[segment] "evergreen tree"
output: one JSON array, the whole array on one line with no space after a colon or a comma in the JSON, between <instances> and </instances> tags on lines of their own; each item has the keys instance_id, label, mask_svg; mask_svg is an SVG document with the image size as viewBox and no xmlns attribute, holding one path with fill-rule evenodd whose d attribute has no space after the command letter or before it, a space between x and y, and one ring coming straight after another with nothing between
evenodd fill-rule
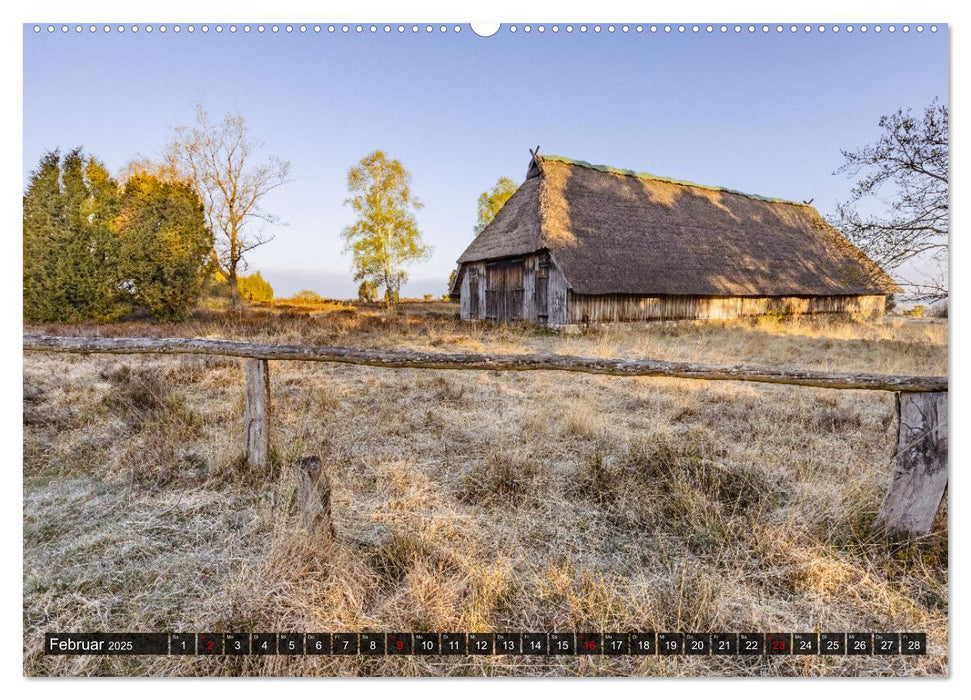
<instances>
[{"instance_id":1,"label":"evergreen tree","mask_svg":"<svg viewBox=\"0 0 971 700\"><path fill-rule=\"evenodd\" d=\"M165 181L153 175L138 174L129 178L125 185L119 213L115 225L120 243L119 258L125 286L135 303L144 308L157 320L184 320L199 297L209 269L213 237L207 226L202 203L191 185L181 182Z\"/></svg>"},{"instance_id":2,"label":"evergreen tree","mask_svg":"<svg viewBox=\"0 0 971 700\"><path fill-rule=\"evenodd\" d=\"M23 303L25 319L36 321L57 320L57 281L55 275L57 256L51 253L58 243L58 236L63 227L63 200L60 177L60 154L56 151L44 154L37 168L31 174L29 185L23 199Z\"/></svg>"},{"instance_id":3,"label":"evergreen tree","mask_svg":"<svg viewBox=\"0 0 971 700\"><path fill-rule=\"evenodd\" d=\"M31 175L23 200L23 299L25 320L32 322L114 321L128 313L134 303L145 308L157 319L183 319L197 298L211 257L212 237L206 225L202 204L194 189L187 183L169 182L145 174L129 178L123 193L102 163L77 148L62 156L57 150L45 154Z\"/></svg>"},{"instance_id":4,"label":"evergreen tree","mask_svg":"<svg viewBox=\"0 0 971 700\"><path fill-rule=\"evenodd\" d=\"M23 202L24 298L24 316L29 321L70 322L84 320L109 321L124 315L128 311L127 296L120 285L118 262L118 240L112 225L119 203L117 185L100 162L76 148L62 158L58 151L47 153L31 176Z\"/></svg>"}]
</instances>

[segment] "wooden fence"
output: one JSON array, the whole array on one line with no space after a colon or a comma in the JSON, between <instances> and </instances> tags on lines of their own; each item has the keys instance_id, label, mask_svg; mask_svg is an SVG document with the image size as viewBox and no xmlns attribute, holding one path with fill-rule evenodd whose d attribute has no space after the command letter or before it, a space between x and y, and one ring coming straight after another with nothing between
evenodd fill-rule
<instances>
[{"instance_id":1,"label":"wooden fence","mask_svg":"<svg viewBox=\"0 0 971 700\"><path fill-rule=\"evenodd\" d=\"M66 353L219 355L245 358L246 398L244 416L244 454L255 466L265 466L269 456L271 417L269 360L309 361L354 364L379 367L445 370L568 371L619 376L667 377L721 381L730 380L794 385L833 389L851 389L895 392L897 399L898 433L895 463L889 489L874 526L896 536L926 535L930 530L948 483L948 377L884 375L860 373L830 373L740 365L718 365L650 360L608 359L546 354L492 354L436 353L321 346L265 344L220 339L59 337L23 334L23 350Z\"/></svg>"}]
</instances>

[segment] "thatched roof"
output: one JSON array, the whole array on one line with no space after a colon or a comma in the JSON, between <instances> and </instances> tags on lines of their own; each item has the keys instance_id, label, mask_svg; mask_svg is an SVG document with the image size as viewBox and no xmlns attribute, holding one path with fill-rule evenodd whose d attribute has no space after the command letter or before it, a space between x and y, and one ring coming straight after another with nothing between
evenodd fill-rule
<instances>
[{"instance_id":1,"label":"thatched roof","mask_svg":"<svg viewBox=\"0 0 971 700\"><path fill-rule=\"evenodd\" d=\"M525 181L460 257L458 263L526 254L547 249L576 294L607 294L753 296L882 294L901 291L890 277L807 205L589 164L551 155L532 160Z\"/></svg>"}]
</instances>

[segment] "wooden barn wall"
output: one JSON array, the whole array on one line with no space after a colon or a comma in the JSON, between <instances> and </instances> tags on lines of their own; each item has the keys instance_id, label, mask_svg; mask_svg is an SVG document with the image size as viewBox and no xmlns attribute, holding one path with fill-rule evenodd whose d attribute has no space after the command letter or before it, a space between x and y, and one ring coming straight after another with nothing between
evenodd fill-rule
<instances>
[{"instance_id":1,"label":"wooden barn wall","mask_svg":"<svg viewBox=\"0 0 971 700\"><path fill-rule=\"evenodd\" d=\"M460 318L467 320L484 318L485 306L485 262L476 261L478 262L467 263L463 265L460 274L462 275L460 285ZM469 270L474 267L478 274L478 282L479 292L478 296L479 302L478 314L474 316L470 314L470 281L471 275Z\"/></svg>"},{"instance_id":2,"label":"wooden barn wall","mask_svg":"<svg viewBox=\"0 0 971 700\"><path fill-rule=\"evenodd\" d=\"M885 300L883 295L857 296L782 297L724 297L678 296L652 297L624 295L580 295L570 292L568 296L569 324L624 322L683 319L721 319L763 315L770 312L791 315L816 314L834 314L855 315L879 318L883 315Z\"/></svg>"},{"instance_id":3,"label":"wooden barn wall","mask_svg":"<svg viewBox=\"0 0 971 700\"><path fill-rule=\"evenodd\" d=\"M548 315L547 326L561 326L569 323L569 305L568 298L571 293L566 279L558 267L553 262L549 269L548 292Z\"/></svg>"},{"instance_id":4,"label":"wooden barn wall","mask_svg":"<svg viewBox=\"0 0 971 700\"><path fill-rule=\"evenodd\" d=\"M538 319L534 302L535 286L535 271L537 263L537 256L532 254L524 256L523 261L524 272L523 275L523 321L530 323L536 323Z\"/></svg>"},{"instance_id":5,"label":"wooden barn wall","mask_svg":"<svg viewBox=\"0 0 971 700\"><path fill-rule=\"evenodd\" d=\"M529 323L546 323L550 325L559 326L567 323L567 295L569 287L564 277L555 264L550 264L548 270L548 319L541 319L535 304L536 271L540 264L541 254L530 254L521 257L523 265L523 300L522 321ZM467 320L485 319L486 277L486 261L477 261L464 264L459 272L461 276L459 286L460 318ZM470 302L470 282L472 269L477 270L479 291L479 307L477 316L471 313Z\"/></svg>"},{"instance_id":6,"label":"wooden barn wall","mask_svg":"<svg viewBox=\"0 0 971 700\"><path fill-rule=\"evenodd\" d=\"M469 319L469 278L467 271L468 265L466 264L461 266L458 273L460 277L458 289L459 294L460 318L465 319Z\"/></svg>"},{"instance_id":7,"label":"wooden barn wall","mask_svg":"<svg viewBox=\"0 0 971 700\"><path fill-rule=\"evenodd\" d=\"M567 323L567 292L569 288L565 278L553 262L550 262L547 273L548 277L547 296L548 300L547 317L544 322L548 325L562 325ZM524 320L533 323L539 323L543 321L539 316L539 312L535 304L536 299L535 290L537 271L543 257L539 254L532 254L524 257Z\"/></svg>"}]
</instances>

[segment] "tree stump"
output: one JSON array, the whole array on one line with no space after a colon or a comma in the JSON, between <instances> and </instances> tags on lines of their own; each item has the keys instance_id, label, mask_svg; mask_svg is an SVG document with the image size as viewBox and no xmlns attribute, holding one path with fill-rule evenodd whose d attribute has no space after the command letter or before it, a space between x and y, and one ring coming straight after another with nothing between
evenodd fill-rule
<instances>
[{"instance_id":1,"label":"tree stump","mask_svg":"<svg viewBox=\"0 0 971 700\"><path fill-rule=\"evenodd\" d=\"M899 420L896 462L888 492L875 525L893 537L926 535L930 532L948 482L948 392L913 392L897 394L897 408Z\"/></svg>"},{"instance_id":2,"label":"tree stump","mask_svg":"<svg viewBox=\"0 0 971 700\"><path fill-rule=\"evenodd\" d=\"M248 463L257 468L266 468L268 464L270 433L270 390L268 360L260 359L245 359L244 364L246 391L244 419L244 454Z\"/></svg>"},{"instance_id":3,"label":"tree stump","mask_svg":"<svg viewBox=\"0 0 971 700\"><path fill-rule=\"evenodd\" d=\"M331 509L331 485L328 476L323 472L320 458L316 456L308 456L297 461L292 466L297 488L299 506L305 526L311 534L325 537L332 541L336 535L332 520Z\"/></svg>"}]
</instances>

